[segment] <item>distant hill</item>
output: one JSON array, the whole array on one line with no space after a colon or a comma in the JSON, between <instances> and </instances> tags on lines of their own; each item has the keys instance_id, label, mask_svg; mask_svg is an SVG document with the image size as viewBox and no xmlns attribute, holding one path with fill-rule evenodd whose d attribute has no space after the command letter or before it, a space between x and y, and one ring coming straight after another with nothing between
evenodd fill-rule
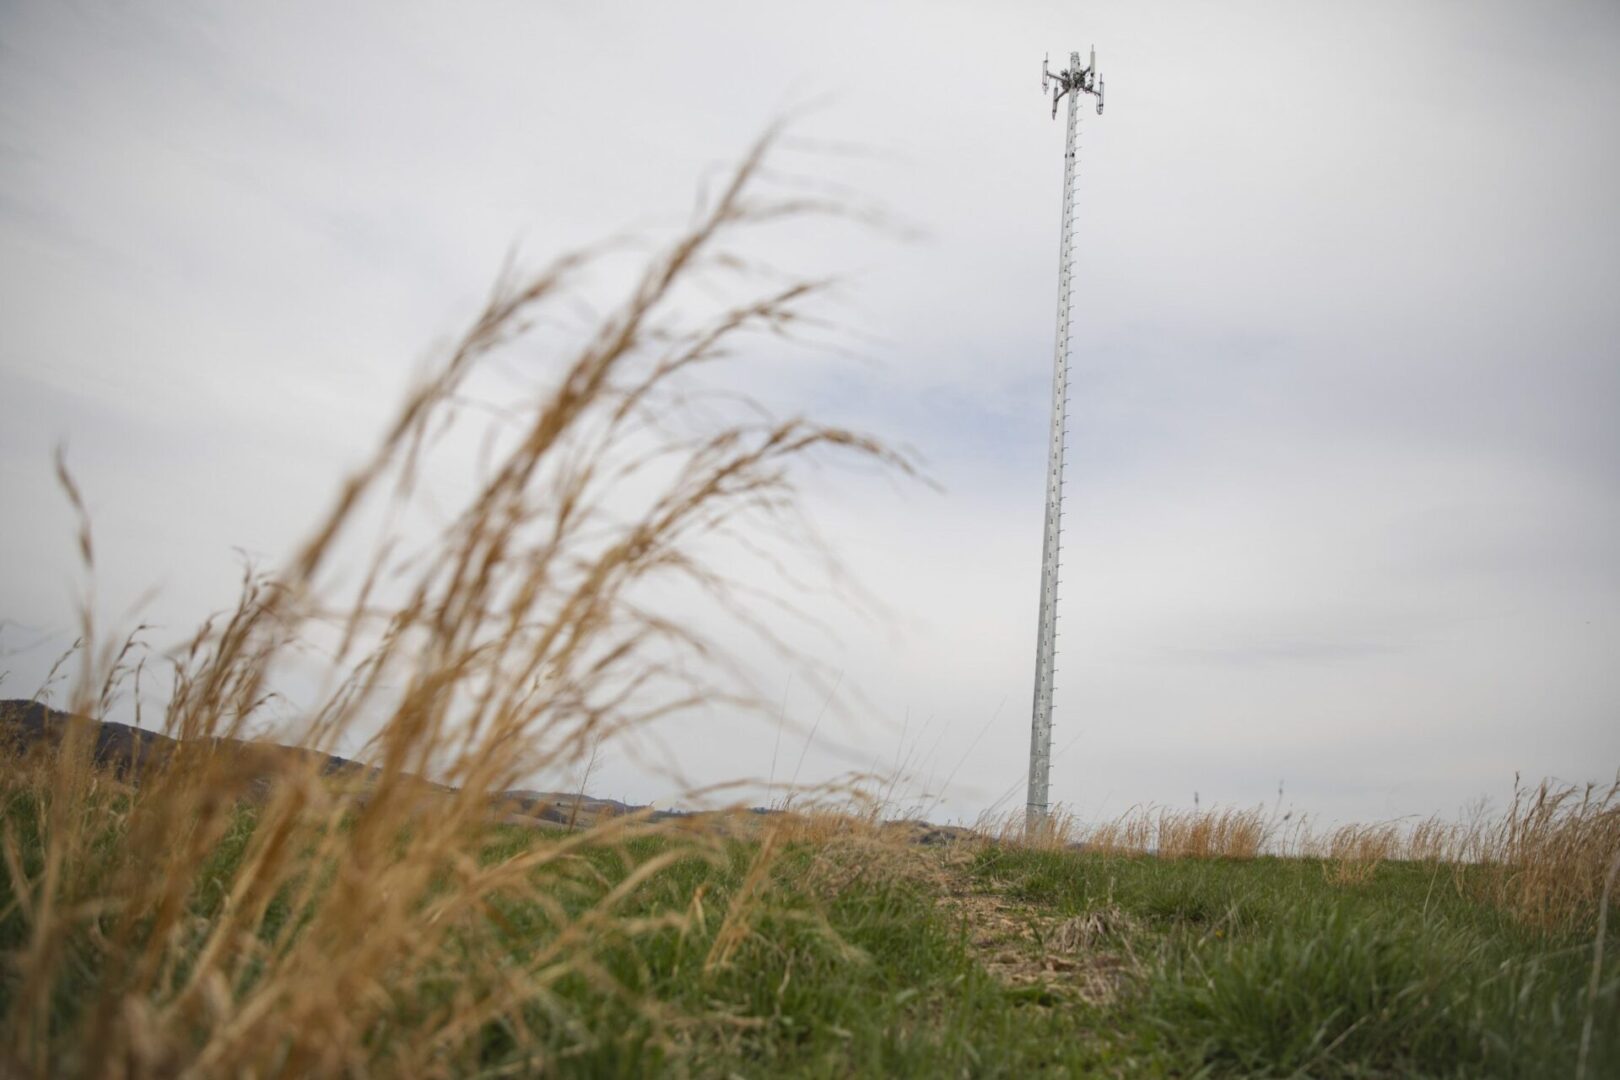
<instances>
[{"instance_id":1,"label":"distant hill","mask_svg":"<svg viewBox=\"0 0 1620 1080\"><path fill-rule=\"evenodd\" d=\"M602 818L647 811L648 807L575 793L514 789L491 796L491 811L501 820L514 824L585 827ZM95 726L94 762L127 782L138 785L143 772L163 765L180 742L163 734L117 722L86 719ZM264 792L277 774L285 771L290 763L315 764L322 776L370 781L378 775L378 768L340 756L265 742L217 738L212 743L231 748L261 769L251 785ZM0 700L0 752L24 753L60 744L73 717L35 701ZM909 841L924 844L945 843L970 836L970 830L918 821L893 821L888 826L901 830ZM646 815L652 821L691 816L686 811L655 810ZM424 779L420 781L429 791L443 793L454 789ZM778 812L756 807L752 812L764 815Z\"/></svg>"},{"instance_id":2,"label":"distant hill","mask_svg":"<svg viewBox=\"0 0 1620 1080\"><path fill-rule=\"evenodd\" d=\"M141 771L164 764L173 753L178 741L165 735L118 722L89 720L97 726L93 759L98 766L109 768L122 778L138 781ZM42 745L57 746L65 735L72 716L34 701L0 700L0 739L13 751L26 752ZM273 757L317 759L322 776L355 775L369 778L376 770L351 760L306 749L228 739L215 739L215 743L236 745L242 752L265 756L267 767Z\"/></svg>"},{"instance_id":3,"label":"distant hill","mask_svg":"<svg viewBox=\"0 0 1620 1080\"><path fill-rule=\"evenodd\" d=\"M94 763L128 782L138 784L143 773L166 764L180 742L163 734L117 722L83 718L95 726ZM642 809L616 800L597 799L566 793L520 790L500 793L494 800L500 810L514 819L553 824L586 824L605 813L613 816ZM35 701L0 700L0 750L20 754L61 745L73 716ZM209 741L235 750L251 762L263 763L258 783L265 786L290 763L315 764L321 776L354 778L365 782L376 778L379 769L341 756L263 742L218 738ZM426 788L442 792L452 790L444 785L422 780Z\"/></svg>"}]
</instances>

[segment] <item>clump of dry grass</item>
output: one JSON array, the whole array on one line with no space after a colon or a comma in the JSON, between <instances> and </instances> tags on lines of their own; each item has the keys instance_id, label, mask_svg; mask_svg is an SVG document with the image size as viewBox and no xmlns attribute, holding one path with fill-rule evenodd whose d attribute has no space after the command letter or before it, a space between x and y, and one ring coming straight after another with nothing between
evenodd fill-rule
<instances>
[{"instance_id":1,"label":"clump of dry grass","mask_svg":"<svg viewBox=\"0 0 1620 1080\"><path fill-rule=\"evenodd\" d=\"M1152 853L1164 858L1253 858L1262 850L1269 833L1269 824L1261 809L1218 808L1182 810L1138 805L1111 821L1103 822L1086 830L1084 842L1088 848L1105 851Z\"/></svg>"},{"instance_id":2,"label":"clump of dry grass","mask_svg":"<svg viewBox=\"0 0 1620 1080\"><path fill-rule=\"evenodd\" d=\"M1144 808L1134 808L1112 820L1099 823L1085 830L1083 841L1088 849L1112 853L1146 853L1155 848L1155 820Z\"/></svg>"},{"instance_id":3,"label":"clump of dry grass","mask_svg":"<svg viewBox=\"0 0 1620 1080\"><path fill-rule=\"evenodd\" d=\"M973 832L993 843L1044 850L1054 850L1084 846L1087 841L1087 832L1082 822L1066 808L1060 805L1051 808L1046 815L1032 826L1021 809L995 814L983 813L973 827Z\"/></svg>"},{"instance_id":4,"label":"clump of dry grass","mask_svg":"<svg viewBox=\"0 0 1620 1080\"><path fill-rule=\"evenodd\" d=\"M1264 809L1258 807L1249 809L1222 808L1187 811L1161 810L1157 825L1157 847L1160 854L1170 857L1221 858L1250 859L1260 853L1268 837L1268 824Z\"/></svg>"},{"instance_id":5,"label":"clump of dry grass","mask_svg":"<svg viewBox=\"0 0 1620 1080\"><path fill-rule=\"evenodd\" d=\"M1466 844L1469 832L1461 823L1444 821L1436 815L1415 823L1406 835L1401 856L1411 861L1435 864L1455 863L1465 861Z\"/></svg>"},{"instance_id":6,"label":"clump of dry grass","mask_svg":"<svg viewBox=\"0 0 1620 1080\"><path fill-rule=\"evenodd\" d=\"M1367 825L1350 824L1334 829L1327 839L1326 857L1323 862L1324 875L1334 884L1350 886L1364 885L1375 875L1379 866L1402 852L1403 844L1399 828L1395 824Z\"/></svg>"},{"instance_id":7,"label":"clump of dry grass","mask_svg":"<svg viewBox=\"0 0 1620 1080\"><path fill-rule=\"evenodd\" d=\"M982 836L1000 843L1039 848L1082 848L1089 851L1118 854L1153 854L1169 858L1253 858L1263 851L1273 828L1262 808L1240 809L1178 810L1136 805L1114 819L1090 825L1062 806L1052 808L1036 829L1029 829L1021 812L982 818L974 828Z\"/></svg>"},{"instance_id":8,"label":"clump of dry grass","mask_svg":"<svg viewBox=\"0 0 1620 1080\"><path fill-rule=\"evenodd\" d=\"M1488 897L1531 925L1554 930L1582 930L1597 917L1608 869L1620 852L1620 780L1607 785L1560 786L1544 781L1532 789L1516 784L1513 801L1495 825L1476 827L1479 835L1468 845L1483 850L1489 873L1483 876Z\"/></svg>"},{"instance_id":9,"label":"clump of dry grass","mask_svg":"<svg viewBox=\"0 0 1620 1080\"><path fill-rule=\"evenodd\" d=\"M693 622L662 615L649 596L706 604L768 640L729 579L699 554L718 536L743 533L754 548L809 543L796 513L794 465L829 450L905 470L906 460L855 432L695 398L689 378L747 334L790 334L818 285L793 282L746 301L702 325L683 325L677 289L714 267L735 267L733 233L807 209L803 200L755 194L768 139L752 150L688 230L652 256L624 300L568 353L545 354L532 334L589 260L571 256L534 275L504 274L470 328L408 397L372 456L347 480L285 569L246 578L235 610L203 627L179 654L161 726L179 745L134 788L120 788L90 766L86 731L76 725L48 763L4 772L4 797L38 823L37 858L8 823L3 845L12 900L27 927L3 1018L6 1070L39 1075L457 1074L475 1065L479 1030L498 1023L524 1046L538 1014L571 1031L556 989L566 979L629 997L594 956L599 944L690 924L692 909L629 917L621 909L635 890L680 856L715 856L714 835L670 829L671 846L634 862L620 882L604 889L581 854L653 831L639 816L621 817L496 860L482 858L494 796L537 770L576 766L601 740L700 706L756 707L759 699ZM536 383L488 434L489 460L431 545L407 552L392 535L376 548L359 588L343 589L336 571L377 502L411 497L423 483L422 463L486 383L493 361L531 368ZM266 760L231 749L270 723L278 673L311 638L329 650L341 679L298 717L297 741L323 752L369 732L364 758L376 769L360 784L335 784L312 755ZM100 648L87 604L84 666L72 710L99 716L124 665L117 648ZM726 964L760 903L775 847L768 841L728 910L706 965ZM499 941L499 911L517 899L545 914L521 960ZM582 910L562 902L586 885L598 890ZM241 857L222 869L214 853L234 843ZM80 547L93 567L88 523Z\"/></svg>"},{"instance_id":10,"label":"clump of dry grass","mask_svg":"<svg viewBox=\"0 0 1620 1080\"><path fill-rule=\"evenodd\" d=\"M1058 925L1049 937L1049 944L1058 951L1075 952L1092 948L1096 943L1111 938L1118 938L1136 932L1140 926L1137 919L1114 904L1107 904L1071 917Z\"/></svg>"}]
</instances>

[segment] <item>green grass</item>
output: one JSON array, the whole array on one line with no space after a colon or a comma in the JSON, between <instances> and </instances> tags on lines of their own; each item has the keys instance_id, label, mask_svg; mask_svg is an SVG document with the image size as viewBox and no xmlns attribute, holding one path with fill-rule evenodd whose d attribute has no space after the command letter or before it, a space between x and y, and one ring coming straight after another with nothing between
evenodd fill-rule
<instances>
[{"instance_id":1,"label":"green grass","mask_svg":"<svg viewBox=\"0 0 1620 1080\"><path fill-rule=\"evenodd\" d=\"M973 874L986 886L1063 915L1111 904L1139 920L1138 947L1150 956L1139 984L1111 1009L1106 1030L1145 1074L1216 1076L1406 1077L1569 1076L1574 1073L1592 960L1592 940L1534 933L1474 899L1465 877L1447 867L1386 863L1364 887L1330 885L1321 863L1313 860L1194 861L1063 853L988 851L978 858ZM1609 943L1605 977L1595 1004L1589 1076L1620 1075L1620 950Z\"/></svg>"},{"instance_id":2,"label":"green grass","mask_svg":"<svg viewBox=\"0 0 1620 1080\"><path fill-rule=\"evenodd\" d=\"M634 937L607 932L592 945L600 976L574 971L521 1020L487 1024L444 1064L455 1074L535 1067L543 1060L565 1076L986 1076L1566 1077L1573 1075L1591 960L1591 939L1537 935L1476 900L1450 868L1388 863L1364 887L1338 887L1310 860L1202 861L989 848L951 870L960 886L1019 905L1043 927L1098 909L1122 912L1121 927L1092 947L1130 957L1129 973L1113 1001L1087 1005L1067 990L1061 972L1031 985L1007 987L987 972L964 915L939 901L937 876L863 867L860 855L799 844L775 863L751 932L726 964L705 966L730 900L744 882L756 849L734 841L719 858L684 857L632 895L624 917L686 911L700 894L704 918L684 932L673 927ZM584 911L637 863L666 850L667 840L647 839L585 854L591 872L573 875L555 897L570 914ZM1590 1077L1620 1075L1620 950L1611 947L1595 1013ZM513 901L491 911L515 969L556 932L552 917L535 904ZM192 912L209 919L254 826L245 810L199 877ZM427 1022L434 1008L454 1013L462 990L448 965L368 1038L385 1042L397 1028ZM85 947L61 988L60 1023L70 1030L75 994L90 995L98 977L96 953ZM503 828L483 855L491 861L553 840L552 835ZM0 944L15 951L27 938L0 868ZM23 805L12 803L4 821L37 867L37 827ZM10 975L0 976L0 1008L8 995Z\"/></svg>"},{"instance_id":3,"label":"green grass","mask_svg":"<svg viewBox=\"0 0 1620 1080\"><path fill-rule=\"evenodd\" d=\"M638 1076L652 1070L699 1075L796 1076L1019 1076L1072 1074L1096 1064L1097 1048L1077 1014L1030 1008L982 971L965 942L964 927L941 915L930 887L903 875L861 876L839 887L815 886L814 849L796 846L773 868L763 914L730 963L705 973L704 962L725 908L746 872L753 849L739 842L720 867L695 858L681 861L653 881L627 913L686 909L696 888L705 889L706 931L681 935L674 930L602 950L602 964L630 991L664 1001L672 1015L690 1018L664 1030L633 1003L593 994L581 978L566 989L570 1005L597 1036L565 1060L565 1073L593 1076ZM622 872L617 859L603 854L600 865L608 882ZM660 841L647 841L628 852L633 859L654 854ZM497 1035L487 1065L509 1045ZM553 1051L561 1053L569 1033L559 1029ZM525 950L521 932L510 944L518 955ZM593 898L582 894L573 900L582 907Z\"/></svg>"}]
</instances>

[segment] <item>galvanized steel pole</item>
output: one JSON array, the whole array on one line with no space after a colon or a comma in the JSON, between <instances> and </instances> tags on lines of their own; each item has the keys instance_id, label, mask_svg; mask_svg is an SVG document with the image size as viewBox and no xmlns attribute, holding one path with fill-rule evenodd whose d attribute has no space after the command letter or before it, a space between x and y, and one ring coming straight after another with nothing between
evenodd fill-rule
<instances>
[{"instance_id":1,"label":"galvanized steel pole","mask_svg":"<svg viewBox=\"0 0 1620 1080\"><path fill-rule=\"evenodd\" d=\"M1053 99L1054 116L1061 97L1068 96L1059 265L1059 280L1044 520L1041 580L1025 830L1032 836L1042 831L1048 818L1053 692L1065 456L1068 365L1071 326L1074 192L1077 168L1078 98L1081 91L1095 95L1099 114L1102 110L1102 83L1095 80L1095 55L1089 67L1082 68L1080 54L1074 51L1068 69L1055 75L1043 69L1043 92L1052 78L1058 83Z\"/></svg>"}]
</instances>

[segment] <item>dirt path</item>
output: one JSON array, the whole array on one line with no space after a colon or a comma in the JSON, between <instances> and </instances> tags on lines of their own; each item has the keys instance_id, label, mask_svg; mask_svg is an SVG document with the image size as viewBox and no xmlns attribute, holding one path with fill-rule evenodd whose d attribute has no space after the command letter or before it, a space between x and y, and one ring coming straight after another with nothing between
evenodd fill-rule
<instances>
[{"instance_id":1,"label":"dirt path","mask_svg":"<svg viewBox=\"0 0 1620 1080\"><path fill-rule=\"evenodd\" d=\"M1073 999L1097 1006L1111 1002L1141 965L1131 949L1130 938L1137 928L1133 919L1115 906L1102 907L1066 918L1005 895L973 878L958 860L947 860L941 878L940 904L953 917L965 921L970 946L987 972L1009 988L1027 991L1033 1000L1046 1005Z\"/></svg>"}]
</instances>

